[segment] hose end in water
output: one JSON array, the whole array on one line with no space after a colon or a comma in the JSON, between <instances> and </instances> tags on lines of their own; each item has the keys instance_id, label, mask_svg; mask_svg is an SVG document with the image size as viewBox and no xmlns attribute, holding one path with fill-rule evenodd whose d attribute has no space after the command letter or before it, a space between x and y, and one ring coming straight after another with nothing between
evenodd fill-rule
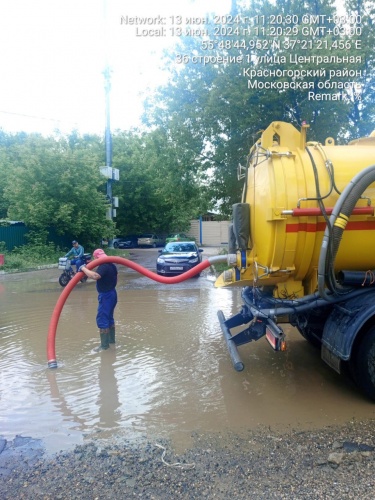
<instances>
[{"instance_id":1,"label":"hose end in water","mask_svg":"<svg viewBox=\"0 0 375 500\"><path fill-rule=\"evenodd\" d=\"M54 358L54 360L49 360L48 363L48 368L52 369L56 369L57 367L57 362Z\"/></svg>"}]
</instances>

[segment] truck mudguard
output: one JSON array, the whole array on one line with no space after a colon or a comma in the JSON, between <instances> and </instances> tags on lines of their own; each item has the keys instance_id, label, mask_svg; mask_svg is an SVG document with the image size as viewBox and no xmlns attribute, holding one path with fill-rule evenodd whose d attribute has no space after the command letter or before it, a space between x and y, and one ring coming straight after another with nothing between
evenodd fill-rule
<instances>
[{"instance_id":1,"label":"truck mudguard","mask_svg":"<svg viewBox=\"0 0 375 500\"><path fill-rule=\"evenodd\" d=\"M358 296L341 303L335 305L325 324L322 339L322 344L336 356L345 361L350 360L353 345L356 338L362 327L368 322L372 320L375 322L375 293L369 293Z\"/></svg>"}]
</instances>

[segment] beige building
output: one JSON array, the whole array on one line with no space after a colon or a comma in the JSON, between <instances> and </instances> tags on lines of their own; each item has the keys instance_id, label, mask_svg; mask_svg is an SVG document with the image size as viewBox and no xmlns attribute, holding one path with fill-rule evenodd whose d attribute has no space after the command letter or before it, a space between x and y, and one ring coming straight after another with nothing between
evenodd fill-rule
<instances>
[{"instance_id":1,"label":"beige building","mask_svg":"<svg viewBox=\"0 0 375 500\"><path fill-rule=\"evenodd\" d=\"M210 217L203 217L198 220L192 220L190 228L187 232L188 235L194 237L196 242L201 245L210 246L224 246L228 244L228 228L230 221L224 221L204 220Z\"/></svg>"}]
</instances>

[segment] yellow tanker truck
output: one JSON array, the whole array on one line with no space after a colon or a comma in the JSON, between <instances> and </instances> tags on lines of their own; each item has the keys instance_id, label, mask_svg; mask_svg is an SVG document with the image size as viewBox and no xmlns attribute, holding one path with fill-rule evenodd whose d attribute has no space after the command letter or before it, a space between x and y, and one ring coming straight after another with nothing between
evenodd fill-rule
<instances>
[{"instance_id":1,"label":"yellow tanker truck","mask_svg":"<svg viewBox=\"0 0 375 500\"><path fill-rule=\"evenodd\" d=\"M303 124L300 130L285 122L273 122L261 135L250 151L244 178L242 201L233 206L233 220L229 232L230 268L217 279L215 287L242 286L243 305L240 312L226 319L220 310L218 316L234 368L240 372L244 368L237 347L265 336L274 350L286 350L286 341L282 323L291 323L310 342L320 347L322 359L338 373L349 373L362 391L371 399L375 399L375 135L355 140L346 145L336 145L333 138L327 138L324 144L307 141L308 125ZM232 334L232 328L243 329L238 333Z\"/></svg>"}]
</instances>

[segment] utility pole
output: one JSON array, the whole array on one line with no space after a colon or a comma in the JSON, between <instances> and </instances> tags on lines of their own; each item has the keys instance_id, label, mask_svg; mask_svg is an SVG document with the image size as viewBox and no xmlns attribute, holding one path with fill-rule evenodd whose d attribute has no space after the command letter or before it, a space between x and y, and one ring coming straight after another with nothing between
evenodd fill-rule
<instances>
[{"instance_id":1,"label":"utility pole","mask_svg":"<svg viewBox=\"0 0 375 500\"><path fill-rule=\"evenodd\" d=\"M110 78L110 70L108 64L103 72L105 80L104 86L105 90L105 123L106 121L105 130L105 152L106 166L109 172L112 172L112 140L110 126L110 91L111 87ZM112 188L113 180L112 176L107 178L107 187L106 191L107 199L110 204L109 217L112 221L113 217Z\"/></svg>"},{"instance_id":2,"label":"utility pole","mask_svg":"<svg viewBox=\"0 0 375 500\"><path fill-rule=\"evenodd\" d=\"M111 88L110 73L111 73L108 61L108 31L107 8L107 4L106 0L103 0L104 34L105 32L105 68L103 72L104 78L105 100L105 166L100 167L101 174L105 176L107 180L106 185L106 197L109 205L107 211L107 218L111 220L116 216L116 209L118 206L118 197L113 197L112 190L112 185L114 180L119 180L119 169L112 169L112 139L110 125L110 92Z\"/></svg>"},{"instance_id":3,"label":"utility pole","mask_svg":"<svg viewBox=\"0 0 375 500\"><path fill-rule=\"evenodd\" d=\"M106 187L106 196L109 206L107 212L107 216L111 221L116 215L116 209L118 206L118 198L112 196L112 187L113 181L119 181L119 170L115 168L112 168L112 139L110 127L110 90L111 86L110 81L110 70L108 64L103 72L105 80L105 115L106 119L105 134L105 157L106 165L100 168L100 172L107 178Z\"/></svg>"}]
</instances>

